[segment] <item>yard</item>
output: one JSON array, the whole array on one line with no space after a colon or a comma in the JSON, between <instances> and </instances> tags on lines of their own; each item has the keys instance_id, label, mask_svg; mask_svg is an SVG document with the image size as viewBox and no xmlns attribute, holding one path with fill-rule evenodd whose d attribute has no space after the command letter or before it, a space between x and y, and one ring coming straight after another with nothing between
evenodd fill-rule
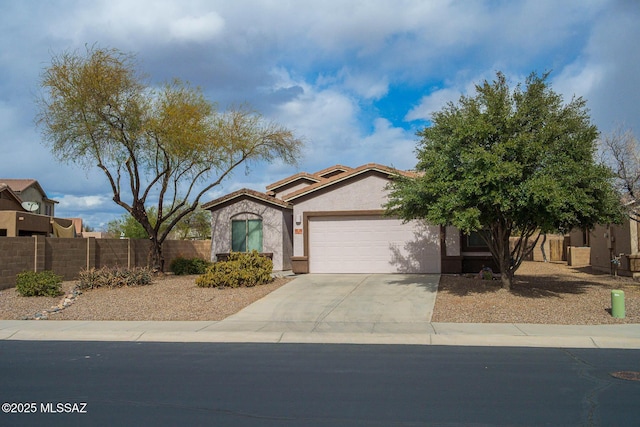
<instances>
[{"instance_id":1,"label":"yard","mask_svg":"<svg viewBox=\"0 0 640 427\"><path fill-rule=\"evenodd\" d=\"M486 281L464 276L442 275L433 315L432 322L593 324L640 323L640 284L632 279L591 272L590 268L572 268L563 263L525 262L517 273L515 286L511 292L500 289L500 281ZM194 285L195 276L168 276L158 277L151 286L114 289L100 289L85 291L66 309L47 316L52 320L221 320L273 291L291 279L280 278L268 285L235 289L200 288ZM0 319L21 319L30 317L59 304L62 298L35 297L21 298L13 288L0 291ZM624 290L626 299L626 319L615 319L609 314L612 288ZM74 282L65 282L62 289L68 292L73 288Z\"/></svg>"}]
</instances>

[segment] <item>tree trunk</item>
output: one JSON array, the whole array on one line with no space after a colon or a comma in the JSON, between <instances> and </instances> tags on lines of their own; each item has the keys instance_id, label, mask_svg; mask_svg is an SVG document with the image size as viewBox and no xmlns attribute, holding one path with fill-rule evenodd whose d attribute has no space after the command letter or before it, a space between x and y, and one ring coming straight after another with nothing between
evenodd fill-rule
<instances>
[{"instance_id":1,"label":"tree trunk","mask_svg":"<svg viewBox=\"0 0 640 427\"><path fill-rule=\"evenodd\" d=\"M162 252L162 245L157 239L152 237L151 240L151 247L149 253L148 266L155 272L164 272L164 260Z\"/></svg>"},{"instance_id":2,"label":"tree trunk","mask_svg":"<svg viewBox=\"0 0 640 427\"><path fill-rule=\"evenodd\" d=\"M511 290L513 282L513 272L511 268L511 263L509 257L505 260L504 258L500 260L501 281L503 289Z\"/></svg>"},{"instance_id":3,"label":"tree trunk","mask_svg":"<svg viewBox=\"0 0 640 427\"><path fill-rule=\"evenodd\" d=\"M513 276L510 271L505 272L501 273L501 276L502 288L510 291L513 283Z\"/></svg>"}]
</instances>

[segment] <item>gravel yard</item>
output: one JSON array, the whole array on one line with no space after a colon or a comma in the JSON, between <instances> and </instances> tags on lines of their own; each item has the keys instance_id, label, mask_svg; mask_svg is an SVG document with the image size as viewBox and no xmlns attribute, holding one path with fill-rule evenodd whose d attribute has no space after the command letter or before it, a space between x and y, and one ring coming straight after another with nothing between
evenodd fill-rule
<instances>
[{"instance_id":1,"label":"gravel yard","mask_svg":"<svg viewBox=\"0 0 640 427\"><path fill-rule=\"evenodd\" d=\"M486 281L462 276L442 275L432 320L436 322L496 323L596 324L640 323L640 283L627 278L592 273L589 268L572 268L560 263L525 262L517 273L515 286L511 292L501 289L499 281ZM53 320L220 320L238 311L288 282L291 278L278 278L271 284L249 288L228 289L200 288L195 285L195 276L178 276L168 275L156 278L152 285L140 287L89 290L79 295L74 303L58 313L48 315ZM0 319L25 319L59 304L62 298L34 297L22 297L12 288L0 291ZM626 319L613 319L609 313L612 288L625 290ZM64 282L63 291L70 292L75 282Z\"/></svg>"},{"instance_id":2,"label":"gravel yard","mask_svg":"<svg viewBox=\"0 0 640 427\"><path fill-rule=\"evenodd\" d=\"M266 285L236 289L200 288L195 285L196 276L178 276L168 275L155 278L152 284L147 286L106 289L102 288L83 291L77 298L75 302L60 312L49 315L49 320L145 320L164 321L187 320L222 320L280 287L292 279L286 278L278 278ZM21 319L50 308L59 304L62 298L36 297L22 297L13 288L0 291L0 319ZM75 282L63 282L63 291L68 292L74 287Z\"/></svg>"},{"instance_id":3,"label":"gravel yard","mask_svg":"<svg viewBox=\"0 0 640 427\"><path fill-rule=\"evenodd\" d=\"M606 274L594 272L589 268L573 268L561 263L524 262L516 273L515 282L512 291L502 290L500 280L489 281L459 276L447 275L442 276L432 318L432 322L475 323L516 323L588 325L605 324L640 323L640 283L628 277L616 277ZM610 314L612 289L619 289L625 291L626 318L622 319L613 318Z\"/></svg>"}]
</instances>

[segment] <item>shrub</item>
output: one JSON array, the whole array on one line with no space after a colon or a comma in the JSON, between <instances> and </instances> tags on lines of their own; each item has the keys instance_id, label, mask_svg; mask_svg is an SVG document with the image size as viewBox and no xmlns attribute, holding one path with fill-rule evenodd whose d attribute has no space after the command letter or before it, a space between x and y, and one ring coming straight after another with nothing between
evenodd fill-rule
<instances>
[{"instance_id":1,"label":"shrub","mask_svg":"<svg viewBox=\"0 0 640 427\"><path fill-rule=\"evenodd\" d=\"M271 275L273 268L273 263L271 259L261 256L256 250L248 253L231 253L227 261L223 261L217 262L208 267L205 273L196 279L197 286L202 287L216 287L221 288L230 287L234 288L242 286L249 287L268 283L273 280Z\"/></svg>"},{"instance_id":2,"label":"shrub","mask_svg":"<svg viewBox=\"0 0 640 427\"><path fill-rule=\"evenodd\" d=\"M110 288L128 286L140 286L152 284L152 274L149 268L121 268L117 267L111 268L107 267L103 267L99 269L91 268L93 269L84 270L79 273L79 280L78 289L92 289L104 287Z\"/></svg>"},{"instance_id":3,"label":"shrub","mask_svg":"<svg viewBox=\"0 0 640 427\"><path fill-rule=\"evenodd\" d=\"M54 297L61 294L61 287L62 277L55 274L51 271L43 271L39 272L27 271L18 274L16 277L16 288L20 295L28 297L31 296L47 296Z\"/></svg>"},{"instance_id":4,"label":"shrub","mask_svg":"<svg viewBox=\"0 0 640 427\"><path fill-rule=\"evenodd\" d=\"M200 274L204 274L211 263L203 259L199 258L193 258L189 259L182 257L177 257L172 261L170 265L170 269L174 274L179 275Z\"/></svg>"}]
</instances>

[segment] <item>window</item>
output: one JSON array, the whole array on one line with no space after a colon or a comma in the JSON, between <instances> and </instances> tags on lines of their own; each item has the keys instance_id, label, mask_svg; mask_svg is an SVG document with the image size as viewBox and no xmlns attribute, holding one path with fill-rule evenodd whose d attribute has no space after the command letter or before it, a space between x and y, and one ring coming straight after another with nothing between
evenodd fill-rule
<instances>
[{"instance_id":1,"label":"window","mask_svg":"<svg viewBox=\"0 0 640 427\"><path fill-rule=\"evenodd\" d=\"M258 219L248 219L244 220L232 220L232 252L248 252L254 250L262 252L263 237L262 220Z\"/></svg>"},{"instance_id":2,"label":"window","mask_svg":"<svg viewBox=\"0 0 640 427\"><path fill-rule=\"evenodd\" d=\"M482 234L488 237L488 230L481 231L474 231L467 235L463 235L463 250L471 250L488 249L487 245L483 239Z\"/></svg>"}]
</instances>

